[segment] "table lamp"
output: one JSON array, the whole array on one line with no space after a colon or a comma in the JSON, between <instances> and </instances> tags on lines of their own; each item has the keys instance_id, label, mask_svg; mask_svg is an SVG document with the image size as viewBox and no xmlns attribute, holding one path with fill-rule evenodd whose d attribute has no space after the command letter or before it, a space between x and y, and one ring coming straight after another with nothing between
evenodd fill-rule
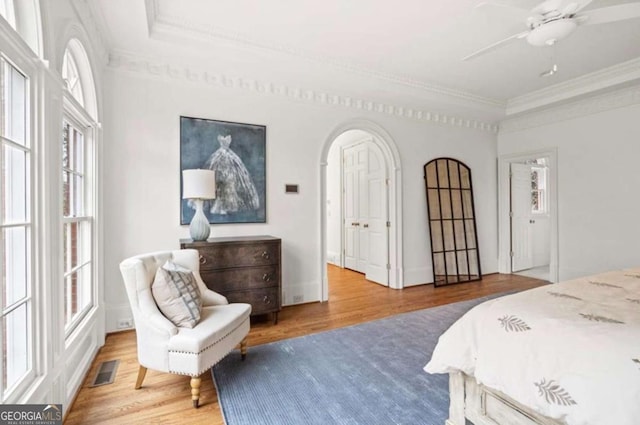
<instances>
[{"instance_id":1,"label":"table lamp","mask_svg":"<svg viewBox=\"0 0 640 425\"><path fill-rule=\"evenodd\" d=\"M211 170L199 169L182 170L183 184L183 191L182 198L191 200L195 206L196 210L189 227L191 238L195 241L205 241L209 237L210 231L210 227L209 222L203 211L203 200L215 199L216 190L215 179L215 172Z\"/></svg>"}]
</instances>

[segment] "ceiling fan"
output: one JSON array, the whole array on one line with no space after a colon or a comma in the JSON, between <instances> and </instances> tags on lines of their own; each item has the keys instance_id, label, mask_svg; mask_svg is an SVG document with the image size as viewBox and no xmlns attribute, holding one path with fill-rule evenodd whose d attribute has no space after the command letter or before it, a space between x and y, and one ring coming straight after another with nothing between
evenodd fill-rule
<instances>
[{"instance_id":1,"label":"ceiling fan","mask_svg":"<svg viewBox=\"0 0 640 425\"><path fill-rule=\"evenodd\" d=\"M579 26L601 24L636 18L640 18L640 2L622 4L590 10L582 12L585 7L590 4L593 0L546 0L529 10L502 3L486 2L479 3L476 7L493 6L515 10L522 14L527 29L483 48L463 58L464 61L471 59L495 49L513 40L524 39L533 46L550 46L570 35Z\"/></svg>"}]
</instances>

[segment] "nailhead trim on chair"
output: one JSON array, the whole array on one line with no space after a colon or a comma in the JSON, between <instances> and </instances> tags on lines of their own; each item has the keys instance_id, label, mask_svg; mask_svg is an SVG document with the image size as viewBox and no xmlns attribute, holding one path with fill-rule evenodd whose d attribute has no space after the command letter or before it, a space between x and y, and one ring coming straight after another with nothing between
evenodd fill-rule
<instances>
[{"instance_id":1,"label":"nailhead trim on chair","mask_svg":"<svg viewBox=\"0 0 640 425\"><path fill-rule=\"evenodd\" d=\"M230 331L226 334L197 353L185 351L181 351L169 350L169 353L183 354L194 355L199 355L205 352L211 348L219 342L225 339L246 322L249 318L246 319L246 320L240 323L237 327ZM230 350L214 363L210 366L200 371L198 374L194 375L186 373L173 371L170 370L169 373L195 377L199 376L207 370L208 370L224 358L231 350Z\"/></svg>"}]
</instances>

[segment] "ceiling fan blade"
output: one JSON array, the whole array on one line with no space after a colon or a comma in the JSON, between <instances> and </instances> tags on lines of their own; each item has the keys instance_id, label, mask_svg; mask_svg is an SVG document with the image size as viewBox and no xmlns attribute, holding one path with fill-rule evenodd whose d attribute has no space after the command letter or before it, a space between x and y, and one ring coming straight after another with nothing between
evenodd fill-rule
<instances>
[{"instance_id":1,"label":"ceiling fan blade","mask_svg":"<svg viewBox=\"0 0 640 425\"><path fill-rule=\"evenodd\" d=\"M590 4L593 0L579 0L581 1L576 1L576 2L578 5L577 9L572 13L576 13L583 9Z\"/></svg>"},{"instance_id":2,"label":"ceiling fan blade","mask_svg":"<svg viewBox=\"0 0 640 425\"><path fill-rule=\"evenodd\" d=\"M499 47L513 40L523 38L527 36L530 31L528 30L523 32L515 34L507 38L494 43L479 50L461 59L465 61L486 53Z\"/></svg>"},{"instance_id":3,"label":"ceiling fan blade","mask_svg":"<svg viewBox=\"0 0 640 425\"><path fill-rule=\"evenodd\" d=\"M584 13L584 16L588 17L588 19L580 23L583 25L590 25L607 23L636 18L640 18L640 3L636 2L637 3L630 3L617 5L613 6L590 10Z\"/></svg>"}]
</instances>

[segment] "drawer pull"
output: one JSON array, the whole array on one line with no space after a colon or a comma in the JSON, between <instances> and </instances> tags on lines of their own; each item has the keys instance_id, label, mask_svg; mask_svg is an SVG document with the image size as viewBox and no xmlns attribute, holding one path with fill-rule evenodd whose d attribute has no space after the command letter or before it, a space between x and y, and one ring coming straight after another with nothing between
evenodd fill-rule
<instances>
[{"instance_id":1,"label":"drawer pull","mask_svg":"<svg viewBox=\"0 0 640 425\"><path fill-rule=\"evenodd\" d=\"M205 264L207 261L206 257L205 257L201 255L199 257L199 263L201 264Z\"/></svg>"},{"instance_id":2,"label":"drawer pull","mask_svg":"<svg viewBox=\"0 0 640 425\"><path fill-rule=\"evenodd\" d=\"M262 279L263 281L268 282L271 280L271 275L268 273L264 273Z\"/></svg>"},{"instance_id":3,"label":"drawer pull","mask_svg":"<svg viewBox=\"0 0 640 425\"><path fill-rule=\"evenodd\" d=\"M270 255L269 252L265 251L262 254L262 258L266 260L270 259Z\"/></svg>"},{"instance_id":4,"label":"drawer pull","mask_svg":"<svg viewBox=\"0 0 640 425\"><path fill-rule=\"evenodd\" d=\"M268 304L267 305L271 303L271 301L268 296L264 296L263 300L264 304Z\"/></svg>"}]
</instances>

